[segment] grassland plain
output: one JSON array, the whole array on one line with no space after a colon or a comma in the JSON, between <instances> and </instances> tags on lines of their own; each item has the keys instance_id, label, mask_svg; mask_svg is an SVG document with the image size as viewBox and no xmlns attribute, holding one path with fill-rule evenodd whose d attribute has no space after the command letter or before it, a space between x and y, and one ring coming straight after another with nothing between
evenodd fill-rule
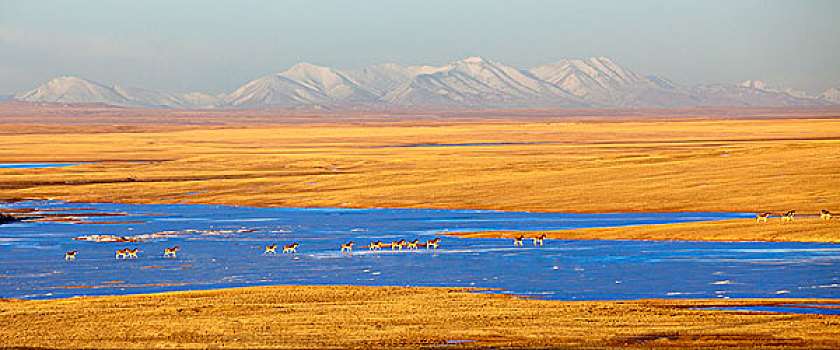
<instances>
[{"instance_id":1,"label":"grassland plain","mask_svg":"<svg viewBox=\"0 0 840 350\"><path fill-rule=\"evenodd\" d=\"M288 124L257 126L129 126L123 133L111 126L72 127L19 125L22 131L14 134L16 126L6 125L0 140L0 162L101 162L64 168L38 169L0 169L0 196L6 199L51 198L85 202L163 203L181 202L263 206L323 206L426 208L465 208L559 212L724 211L779 213L794 208L801 214L816 215L820 209L840 210L840 119L694 119L671 120L597 121L574 122L549 120L520 122L512 119L483 122L435 123L431 122L316 124ZM472 146L426 147L381 147L429 144L477 144ZM491 143L515 143L497 147Z\"/></svg>"},{"instance_id":2,"label":"grassland plain","mask_svg":"<svg viewBox=\"0 0 840 350\"><path fill-rule=\"evenodd\" d=\"M805 314L777 314L731 311L694 310L695 307L733 305L777 305L787 303L819 303L827 300L651 300L600 302L564 302L521 299L509 296L471 293L459 288L345 287L282 286L124 296L79 298L41 301L1 300L0 308L0 346L39 348L98 348L121 349L144 348L430 348L441 346L452 340L471 340L458 347L481 348L556 348L757 349L835 349L840 347L840 316Z\"/></svg>"},{"instance_id":3,"label":"grassland plain","mask_svg":"<svg viewBox=\"0 0 840 350\"><path fill-rule=\"evenodd\" d=\"M258 206L312 206L488 209L557 212L667 212L692 211L779 212L793 209L810 216L827 209L840 212L840 111L836 107L813 109L711 109L664 111L616 111L573 113L560 111L490 112L373 115L324 112L324 119L311 119L316 112L296 112L277 117L266 111L151 111L97 107L23 107L0 109L0 153L0 162L96 162L64 168L0 169L0 198L7 200L38 198L91 202L224 204ZM0 301L0 347L21 346L55 348L209 347L362 348L435 346L451 339L478 340L461 347L716 348L839 348L840 319L829 315L771 314L693 310L689 307L730 304L767 305L791 301L653 300L618 302L568 302L515 299L505 296L465 293L460 289L322 287L302 286L35 301ZM791 225L740 220L617 229L591 229L549 233L552 238L837 241L840 221L822 222L808 216ZM429 144L469 144L473 145L429 147L393 147ZM507 236L513 233L495 232L484 235Z\"/></svg>"}]
</instances>

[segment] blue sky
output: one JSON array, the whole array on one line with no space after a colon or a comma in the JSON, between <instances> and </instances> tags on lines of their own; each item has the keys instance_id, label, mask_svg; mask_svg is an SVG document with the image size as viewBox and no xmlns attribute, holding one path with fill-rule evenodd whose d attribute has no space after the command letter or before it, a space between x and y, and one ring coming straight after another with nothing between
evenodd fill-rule
<instances>
[{"instance_id":1,"label":"blue sky","mask_svg":"<svg viewBox=\"0 0 840 350\"><path fill-rule=\"evenodd\" d=\"M560 59L605 56L630 69L645 74L659 74L681 83L737 82L748 79L760 79L813 92L840 86L840 1L459 1L455 0L389 1L54 1L0 0L0 93L31 89L57 75L77 75L108 84L120 84L166 91L228 92L252 79L284 70L299 61L345 69L359 68L376 63L439 64L477 55L523 69Z\"/></svg>"}]
</instances>

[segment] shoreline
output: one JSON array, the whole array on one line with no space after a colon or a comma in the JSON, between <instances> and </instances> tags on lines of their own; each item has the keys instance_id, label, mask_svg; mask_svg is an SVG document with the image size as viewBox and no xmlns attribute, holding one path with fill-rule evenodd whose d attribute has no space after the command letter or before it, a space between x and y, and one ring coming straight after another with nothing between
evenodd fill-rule
<instances>
[{"instance_id":1,"label":"shoreline","mask_svg":"<svg viewBox=\"0 0 840 350\"><path fill-rule=\"evenodd\" d=\"M248 204L238 204L222 201L206 201L199 198L183 202L174 203L170 200L162 199L129 199L118 201L90 201L62 198L5 197L0 199L0 203L18 203L30 201L58 201L73 204L115 204L138 205L194 205L262 208L266 209L275 208L320 209L355 209L364 210L369 209L374 210L379 209L388 210L392 209L401 210L451 210L534 213L559 214L638 214L709 213L740 214L752 214L763 213L768 211L747 211L724 209L669 210L654 210L650 209L640 210L603 210L589 209L585 210L569 209L507 209L492 207L467 207L424 205L412 206L363 204L359 205L343 205L339 204L327 205L285 205L258 203ZM819 217L819 212L815 210L814 214L802 213L797 213L797 218L804 217ZM768 212L777 216L786 210L776 210Z\"/></svg>"},{"instance_id":2,"label":"shoreline","mask_svg":"<svg viewBox=\"0 0 840 350\"><path fill-rule=\"evenodd\" d=\"M749 211L725 210L665 210L661 211L655 210L610 210L606 211L590 210L549 210L499 209L475 207L423 206L407 206L387 205L383 206L371 205L350 206L332 205L314 205L310 206L302 205L244 204L236 204L225 202L190 201L189 203L174 203L165 200L113 201L99 201L95 202L58 198L0 198L0 204L14 204L31 201L36 202L54 201L72 204L113 204L136 205L189 205L212 206L243 207L261 209L281 209L285 208L294 209L337 209L360 210L441 210L464 211L486 211L506 213L562 214L589 214L593 215L602 214L676 214L683 213L687 214L698 213L743 214L757 214ZM819 212L813 214L797 214L796 218L807 217L819 217ZM634 225L638 227L647 225Z\"/></svg>"},{"instance_id":3,"label":"shoreline","mask_svg":"<svg viewBox=\"0 0 840 350\"><path fill-rule=\"evenodd\" d=\"M76 296L45 299L0 298L0 303L7 302L42 302L61 301L65 302L78 301L95 301L103 299L163 297L211 293L245 293L251 291L278 289L356 289L442 291L452 292L515 300L551 302L562 303L652 303L680 305L693 308L696 303L699 307L752 306L775 306L791 304L818 304L823 305L827 308L840 308L840 297L834 298L791 298L787 297L755 298L667 298L649 297L633 299L594 299L566 300L548 299L540 295L505 293L504 289L494 288L459 286L410 286L388 285L355 285L347 284L323 285L290 284L286 285L264 285L225 287L217 288L119 294ZM53 287L57 288L76 288L74 287Z\"/></svg>"},{"instance_id":4,"label":"shoreline","mask_svg":"<svg viewBox=\"0 0 840 350\"><path fill-rule=\"evenodd\" d=\"M616 240L639 241L699 241L722 242L787 242L840 243L840 223L835 220L826 222L817 217L798 217L795 223L782 224L778 222L756 223L756 219L735 219L666 224L641 225L617 227L605 227L550 231L499 231L453 232L437 233L441 235L463 238L513 238L524 234L526 241L545 233L546 239L575 240ZM712 231L716 235L708 235Z\"/></svg>"},{"instance_id":5,"label":"shoreline","mask_svg":"<svg viewBox=\"0 0 840 350\"><path fill-rule=\"evenodd\" d=\"M755 219L744 218L662 224L648 224L611 227L594 227L563 230L536 231L495 231L439 232L434 234L462 238L512 238L521 235L530 238L545 233L547 239L582 240L678 241L747 242L807 242L840 243L840 220L836 217L824 222L817 214L799 214L794 223L780 224L778 215L766 223L756 223ZM684 211L662 212L646 210L627 212L598 212L538 211L522 210L514 211L487 209L465 208L456 209L427 207L414 208L382 206L370 207L316 206L280 206L238 205L226 203L170 203L155 201L134 203L130 202L89 202L58 199L38 199L26 198L5 203L19 203L29 201L61 201L72 204L181 205L195 205L263 208L378 210L465 210L534 213L577 214L692 213L710 213L706 211ZM727 211L711 211L711 213L720 213L744 214L749 212ZM716 235L712 236L703 233L713 230Z\"/></svg>"}]
</instances>

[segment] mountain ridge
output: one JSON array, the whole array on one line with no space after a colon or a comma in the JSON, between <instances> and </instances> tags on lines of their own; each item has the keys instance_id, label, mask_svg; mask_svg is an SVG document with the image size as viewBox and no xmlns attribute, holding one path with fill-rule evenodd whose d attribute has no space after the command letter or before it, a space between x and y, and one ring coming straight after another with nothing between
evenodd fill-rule
<instances>
[{"instance_id":1,"label":"mountain ridge","mask_svg":"<svg viewBox=\"0 0 840 350\"><path fill-rule=\"evenodd\" d=\"M13 95L4 99L37 102L95 102L127 107L180 108L280 108L289 109L312 108L533 108L651 108L723 106L826 105L840 104L840 89L834 88L813 96L788 88L782 89L757 80L749 80L739 84L712 84L685 86L677 84L661 76L639 74L618 64L606 57L593 57L585 59L563 59L527 69L521 69L480 57L474 56L439 66L408 66L395 63L386 63L355 70L342 70L301 62L284 71L251 80L228 94L211 95L198 92L186 93L168 93L118 85L111 86L79 77L65 76L57 77L34 89Z\"/></svg>"}]
</instances>

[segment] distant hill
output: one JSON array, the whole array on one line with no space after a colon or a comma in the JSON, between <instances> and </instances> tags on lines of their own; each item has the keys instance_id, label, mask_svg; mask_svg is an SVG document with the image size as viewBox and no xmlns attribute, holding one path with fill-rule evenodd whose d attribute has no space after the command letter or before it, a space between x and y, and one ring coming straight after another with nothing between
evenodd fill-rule
<instances>
[{"instance_id":1,"label":"distant hill","mask_svg":"<svg viewBox=\"0 0 840 350\"><path fill-rule=\"evenodd\" d=\"M562 60L524 70L479 57L471 57L442 66L406 66L394 63L375 65L364 69L343 71L302 62L283 72L258 78L227 94L211 95L198 92L186 93L168 93L117 85L111 86L77 77L58 77L32 90L9 96L0 96L0 101L9 100L70 103L95 102L128 107L179 108L233 108L330 109L343 108L372 109L421 108L438 109L573 108L669 108L711 106L796 106L840 104L840 89L834 88L814 96L791 89L772 88L761 81L749 81L739 84L717 84L682 86L660 76L643 76L604 57L575 60Z\"/></svg>"},{"instance_id":2,"label":"distant hill","mask_svg":"<svg viewBox=\"0 0 840 350\"><path fill-rule=\"evenodd\" d=\"M172 94L136 88L118 86L107 86L103 84L82 78L76 77L65 76L55 78L44 84L32 90L14 95L14 99L22 101L40 102L80 103L95 102L118 106L134 107L187 108L213 108L221 102L220 98L200 93Z\"/></svg>"}]
</instances>

